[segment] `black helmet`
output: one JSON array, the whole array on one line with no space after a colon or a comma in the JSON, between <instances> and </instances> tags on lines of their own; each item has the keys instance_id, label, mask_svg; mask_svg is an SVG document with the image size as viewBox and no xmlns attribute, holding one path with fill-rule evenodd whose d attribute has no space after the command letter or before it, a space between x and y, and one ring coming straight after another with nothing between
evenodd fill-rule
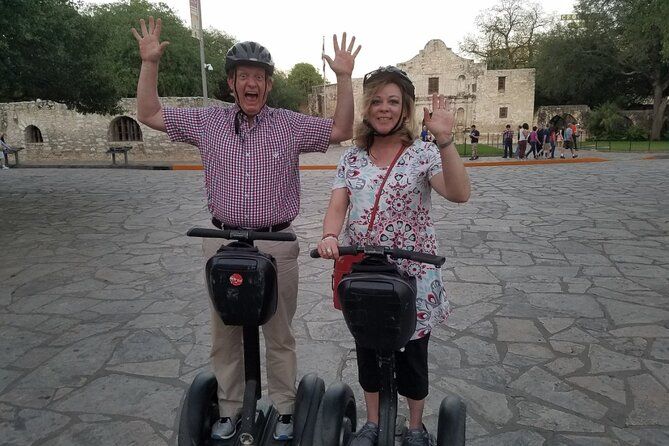
<instances>
[{"instance_id":1,"label":"black helmet","mask_svg":"<svg viewBox=\"0 0 669 446\"><path fill-rule=\"evenodd\" d=\"M226 73L228 73L239 65L252 65L262 67L271 76L274 71L274 64L270 52L263 46L255 42L249 41L237 43L230 48L226 55Z\"/></svg>"},{"instance_id":2,"label":"black helmet","mask_svg":"<svg viewBox=\"0 0 669 446\"><path fill-rule=\"evenodd\" d=\"M381 67L373 71L366 74L363 79L363 91L364 91L368 83L373 80L380 77L385 77L389 80L398 84L400 88L407 92L411 98L415 101L415 88L408 76L404 71L394 66L387 66L385 67Z\"/></svg>"}]
</instances>

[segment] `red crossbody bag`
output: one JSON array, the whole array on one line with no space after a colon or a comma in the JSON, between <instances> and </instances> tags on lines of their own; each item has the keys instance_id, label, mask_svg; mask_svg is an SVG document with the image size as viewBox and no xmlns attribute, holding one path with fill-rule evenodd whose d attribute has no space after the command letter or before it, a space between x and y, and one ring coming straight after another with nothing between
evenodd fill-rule
<instances>
[{"instance_id":1,"label":"red crossbody bag","mask_svg":"<svg viewBox=\"0 0 669 446\"><path fill-rule=\"evenodd\" d=\"M343 276L349 274L352 270L353 264L359 263L365 254L361 253L354 256L350 255L342 256L334 262L334 268L332 278L333 299L334 307L337 309L341 309L338 295L337 288ZM388 168L376 195L374 204L371 212L370 219L367 230L367 235L372 230L378 209L378 204L385 184L393 168L404 150L402 147L395 156Z\"/></svg>"}]
</instances>

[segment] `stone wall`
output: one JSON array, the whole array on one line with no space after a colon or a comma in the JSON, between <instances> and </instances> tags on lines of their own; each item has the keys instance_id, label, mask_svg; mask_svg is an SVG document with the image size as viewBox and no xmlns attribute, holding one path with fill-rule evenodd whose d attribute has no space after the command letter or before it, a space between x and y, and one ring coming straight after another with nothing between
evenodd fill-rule
<instances>
[{"instance_id":1,"label":"stone wall","mask_svg":"<svg viewBox=\"0 0 669 446\"><path fill-rule=\"evenodd\" d=\"M170 142L165 133L153 130L138 122L141 136L139 141L119 141L114 137L113 124L122 115L136 121L136 101L133 97L121 101L120 105L123 113L118 115L81 114L61 104L50 101L17 102L0 104L0 131L6 133L6 140L12 147L25 147L20 156L23 161L66 161L77 160L82 161L109 160L110 156L106 152L110 146L132 146L129 156L131 160L176 160L198 162L200 158L197 149L190 145ZM161 98L161 102L164 106L187 107L203 107L203 98L171 98ZM43 142L29 142L29 126L33 126L40 130ZM208 105L229 106L230 104L215 100L208 100Z\"/></svg>"},{"instance_id":2,"label":"stone wall","mask_svg":"<svg viewBox=\"0 0 669 446\"><path fill-rule=\"evenodd\" d=\"M398 63L397 66L406 71L414 84L416 91L416 119L421 122L423 114L423 107L431 108L431 97L428 93L429 79L437 79L438 88L437 92L444 95L450 99L456 110L456 135L460 141L465 133L473 123L486 138L488 132L496 136L503 131L505 125L532 121L534 109L535 69L503 70L487 70L485 63L477 63L472 60L458 56L440 40L435 39L428 42L418 54L406 62ZM315 115L332 117L336 101L336 84L315 87L309 99L309 111ZM356 125L360 120L362 90L362 79L353 79L354 95L356 107ZM498 79L501 75L507 78L503 92L498 89ZM507 107L507 118L499 118L500 107Z\"/></svg>"},{"instance_id":3,"label":"stone wall","mask_svg":"<svg viewBox=\"0 0 669 446\"><path fill-rule=\"evenodd\" d=\"M549 106L542 106L538 108L533 121L538 124L549 125L557 123L560 127L566 123L575 123L580 126L581 138L586 139L589 137L587 129L587 120L588 116L591 111L590 107L586 105L553 105ZM640 110L623 110L619 113L624 117L629 120L629 123L642 127L650 132L652 121L652 109L642 109Z\"/></svg>"},{"instance_id":4,"label":"stone wall","mask_svg":"<svg viewBox=\"0 0 669 446\"><path fill-rule=\"evenodd\" d=\"M538 108L533 122L547 126L551 123L558 122L575 123L582 126L585 124L585 120L591 109L586 105L554 105L550 106L542 106Z\"/></svg>"}]
</instances>

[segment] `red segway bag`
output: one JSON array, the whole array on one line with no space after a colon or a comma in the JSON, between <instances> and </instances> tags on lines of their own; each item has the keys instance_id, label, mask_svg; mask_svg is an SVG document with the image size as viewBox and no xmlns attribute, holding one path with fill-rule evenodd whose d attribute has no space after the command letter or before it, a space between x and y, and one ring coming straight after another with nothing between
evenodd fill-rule
<instances>
[{"instance_id":1,"label":"red segway bag","mask_svg":"<svg viewBox=\"0 0 669 446\"><path fill-rule=\"evenodd\" d=\"M416 278L398 272L397 267L384 259L372 259L368 258L354 265L351 273L343 277L337 289L346 323L356 342L363 347L381 351L394 351L402 349L411 338L416 328Z\"/></svg>"},{"instance_id":2,"label":"red segway bag","mask_svg":"<svg viewBox=\"0 0 669 446\"><path fill-rule=\"evenodd\" d=\"M277 287L277 272L275 259L271 255L261 252L256 248L243 243L233 242L226 246L221 247L216 254L209 259L206 264L206 278L209 295L214 307L224 324L239 326L258 326L267 322L275 314L278 296Z\"/></svg>"}]
</instances>

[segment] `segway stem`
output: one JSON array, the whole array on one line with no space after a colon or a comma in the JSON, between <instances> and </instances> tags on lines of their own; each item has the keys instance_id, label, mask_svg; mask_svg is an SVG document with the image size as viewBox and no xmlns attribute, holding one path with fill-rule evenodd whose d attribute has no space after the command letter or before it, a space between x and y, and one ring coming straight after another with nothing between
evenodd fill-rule
<instances>
[{"instance_id":1,"label":"segway stem","mask_svg":"<svg viewBox=\"0 0 669 446\"><path fill-rule=\"evenodd\" d=\"M389 446L394 445L394 441L398 400L395 381L395 358L393 352L385 351L383 352L377 352L377 358L379 362L381 374L381 387L379 397L379 431L378 446Z\"/></svg>"},{"instance_id":2,"label":"segway stem","mask_svg":"<svg viewBox=\"0 0 669 446\"><path fill-rule=\"evenodd\" d=\"M245 381L248 383L253 380L256 384L256 399L261 399L261 382L260 351L259 329L258 326L243 326L243 333L244 364L245 368Z\"/></svg>"},{"instance_id":3,"label":"segway stem","mask_svg":"<svg viewBox=\"0 0 669 446\"><path fill-rule=\"evenodd\" d=\"M240 442L242 445L247 444L256 444L253 436L257 402L261 396L259 330L258 326L243 326L243 332L244 354L245 376L245 389L242 416L240 435Z\"/></svg>"}]
</instances>

